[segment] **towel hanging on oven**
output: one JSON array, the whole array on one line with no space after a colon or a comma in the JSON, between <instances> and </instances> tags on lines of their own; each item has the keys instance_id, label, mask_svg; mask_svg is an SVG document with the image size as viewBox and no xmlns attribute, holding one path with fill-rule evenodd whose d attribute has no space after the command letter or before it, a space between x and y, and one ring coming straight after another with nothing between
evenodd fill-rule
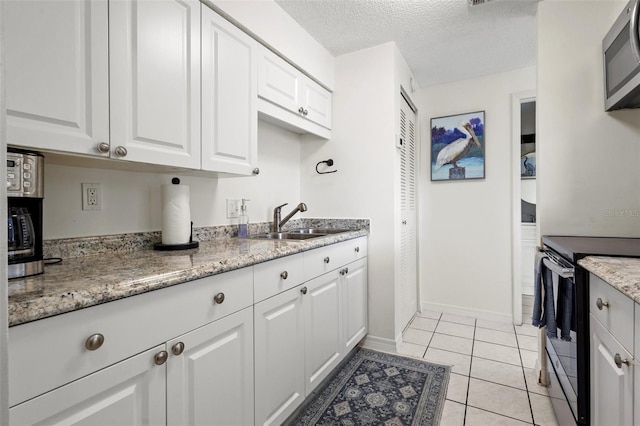
<instances>
[{"instance_id":1,"label":"towel hanging on oven","mask_svg":"<svg viewBox=\"0 0 640 426\"><path fill-rule=\"evenodd\" d=\"M575 329L575 308L574 303L575 287L572 267L560 263L556 256L550 256L550 252L538 251L536 257L536 269L534 285L534 304L532 318L532 324L540 328L546 325L546 335L550 338L558 338L558 328L560 328L560 336L562 340L571 341L570 331Z\"/></svg>"}]
</instances>

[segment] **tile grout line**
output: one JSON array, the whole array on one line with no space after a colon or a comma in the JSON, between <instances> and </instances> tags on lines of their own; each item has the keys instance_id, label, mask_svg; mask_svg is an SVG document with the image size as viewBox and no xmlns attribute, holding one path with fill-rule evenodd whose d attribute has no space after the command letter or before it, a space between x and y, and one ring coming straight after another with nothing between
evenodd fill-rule
<instances>
[{"instance_id":1,"label":"tile grout line","mask_svg":"<svg viewBox=\"0 0 640 426\"><path fill-rule=\"evenodd\" d=\"M516 340L518 345L518 355L520 359L524 382L527 394L527 399L529 403L529 405L531 416L532 424L535 425L535 418L532 405L531 398L524 370L524 366L521 353L520 350L520 345L519 341L516 336Z\"/></svg>"},{"instance_id":2,"label":"tile grout line","mask_svg":"<svg viewBox=\"0 0 640 426\"><path fill-rule=\"evenodd\" d=\"M474 356L473 355L475 342L476 324L478 320L474 319L474 324L472 344L470 361L468 374L467 379L467 390L465 399L465 403L463 421L463 426L466 425L467 412L469 399L471 372L473 361Z\"/></svg>"}]
</instances>

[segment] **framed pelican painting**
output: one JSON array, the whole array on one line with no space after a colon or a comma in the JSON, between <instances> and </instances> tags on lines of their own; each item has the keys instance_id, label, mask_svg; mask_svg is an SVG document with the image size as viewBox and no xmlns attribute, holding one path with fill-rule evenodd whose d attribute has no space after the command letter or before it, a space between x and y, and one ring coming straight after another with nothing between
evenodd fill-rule
<instances>
[{"instance_id":1,"label":"framed pelican painting","mask_svg":"<svg viewBox=\"0 0 640 426\"><path fill-rule=\"evenodd\" d=\"M485 178L485 143L484 139L485 133L485 111L478 111L469 113L433 118L431 120L431 181L439 181L481 179Z\"/></svg>"}]
</instances>

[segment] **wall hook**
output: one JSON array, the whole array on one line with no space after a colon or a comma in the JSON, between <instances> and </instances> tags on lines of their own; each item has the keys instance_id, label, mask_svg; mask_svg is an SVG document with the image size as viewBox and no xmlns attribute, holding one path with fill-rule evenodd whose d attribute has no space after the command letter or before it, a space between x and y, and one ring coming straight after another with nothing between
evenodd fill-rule
<instances>
[{"instance_id":1,"label":"wall hook","mask_svg":"<svg viewBox=\"0 0 640 426\"><path fill-rule=\"evenodd\" d=\"M334 162L332 159L328 159L328 160L318 162L316 165L316 172L319 174L328 174L337 172L337 170L327 171L320 172L318 169L318 167L319 165L324 163L325 164L329 167L333 166Z\"/></svg>"}]
</instances>

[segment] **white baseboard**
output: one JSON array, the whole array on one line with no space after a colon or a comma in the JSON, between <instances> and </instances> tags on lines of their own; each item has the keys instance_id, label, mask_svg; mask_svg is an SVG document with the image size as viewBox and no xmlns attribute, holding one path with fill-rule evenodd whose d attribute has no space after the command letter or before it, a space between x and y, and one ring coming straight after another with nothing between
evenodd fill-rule
<instances>
[{"instance_id":1,"label":"white baseboard","mask_svg":"<svg viewBox=\"0 0 640 426\"><path fill-rule=\"evenodd\" d=\"M422 303L421 308L425 310L467 316L487 320L513 323L513 318L512 314L507 314L477 309L466 308L454 305L441 304L435 303Z\"/></svg>"},{"instance_id":2,"label":"white baseboard","mask_svg":"<svg viewBox=\"0 0 640 426\"><path fill-rule=\"evenodd\" d=\"M397 353L396 349L400 342L395 342L397 341L391 339L374 336L368 334L360 343L361 346L368 349L395 354Z\"/></svg>"}]
</instances>

